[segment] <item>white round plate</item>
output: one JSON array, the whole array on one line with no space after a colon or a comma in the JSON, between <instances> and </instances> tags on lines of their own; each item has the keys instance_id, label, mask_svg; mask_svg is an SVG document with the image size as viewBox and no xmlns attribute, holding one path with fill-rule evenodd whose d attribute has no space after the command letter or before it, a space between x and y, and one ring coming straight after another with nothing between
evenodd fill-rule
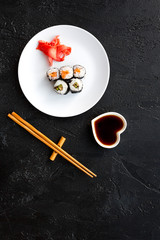
<instances>
[{"instance_id":1,"label":"white round plate","mask_svg":"<svg viewBox=\"0 0 160 240\"><path fill-rule=\"evenodd\" d=\"M92 34L81 28L68 25L58 25L43 30L34 36L26 45L20 57L18 69L19 83L24 94L31 104L38 109L43 112L50 115L60 117L71 117L82 113L93 107L100 99L103 95L107 87L110 73L110 69L108 57L102 45ZM53 89L53 83L48 80L46 76L46 71L50 68L47 56L43 54L44 53L36 49L39 40L50 41L57 35L59 35L61 43L71 47L72 51L70 55L66 57L63 62L59 62L53 61L53 66L60 68L60 66L80 64L86 68L86 75L84 80L83 78L83 88L82 92L73 94L70 92L66 95L58 95Z\"/></svg>"}]
</instances>

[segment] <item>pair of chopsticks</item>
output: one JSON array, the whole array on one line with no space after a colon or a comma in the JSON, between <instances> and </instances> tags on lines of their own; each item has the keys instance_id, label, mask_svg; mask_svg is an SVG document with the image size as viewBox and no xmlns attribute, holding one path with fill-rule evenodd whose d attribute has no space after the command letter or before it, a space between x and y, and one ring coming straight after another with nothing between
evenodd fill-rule
<instances>
[{"instance_id":1,"label":"pair of chopsticks","mask_svg":"<svg viewBox=\"0 0 160 240\"><path fill-rule=\"evenodd\" d=\"M17 114L14 112L11 113L13 114L8 114L8 117L12 119L15 122L26 130L31 134L42 142L55 151L68 161L85 173L89 176L93 178L98 176L92 172L92 171L87 168L82 164L79 162L69 154L56 144L43 134L34 127L29 123L22 118Z\"/></svg>"}]
</instances>

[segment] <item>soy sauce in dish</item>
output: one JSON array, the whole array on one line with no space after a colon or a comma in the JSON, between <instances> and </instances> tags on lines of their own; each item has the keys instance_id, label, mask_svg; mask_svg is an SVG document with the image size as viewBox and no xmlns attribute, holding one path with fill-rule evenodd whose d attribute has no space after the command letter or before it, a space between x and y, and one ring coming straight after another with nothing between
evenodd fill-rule
<instances>
[{"instance_id":1,"label":"soy sauce in dish","mask_svg":"<svg viewBox=\"0 0 160 240\"><path fill-rule=\"evenodd\" d=\"M111 145L115 143L117 139L116 134L117 132L123 128L124 124L123 120L119 117L114 115L106 115L108 116L104 116L96 120L94 124L95 124L95 129L96 135L98 139L102 144L107 145Z\"/></svg>"}]
</instances>

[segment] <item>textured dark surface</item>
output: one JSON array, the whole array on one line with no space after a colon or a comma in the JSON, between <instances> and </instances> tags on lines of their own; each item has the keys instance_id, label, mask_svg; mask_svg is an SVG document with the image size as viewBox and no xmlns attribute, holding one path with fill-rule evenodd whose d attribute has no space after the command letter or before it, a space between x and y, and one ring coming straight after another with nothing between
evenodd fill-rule
<instances>
[{"instance_id":1,"label":"textured dark surface","mask_svg":"<svg viewBox=\"0 0 160 240\"><path fill-rule=\"evenodd\" d=\"M160 120L160 101L159 97L160 81L160 0L154 0L132 0L66 1L57 0L11 1L0 1L0 108L1 112L0 117L0 240L107 240L160 240ZM101 41L107 52L110 60L111 70L110 82L106 92L98 104L89 111L79 116L65 119L48 116L35 109L25 98L19 86L17 74L17 66L20 54L25 45L32 36L44 28L58 24L71 24L84 28L93 34ZM18 113L28 121L55 141L62 135L68 138L63 147L80 161L98 174L98 178L91 179L60 157L53 163L48 159L52 151L6 117L13 110ZM90 125L91 119L100 114L108 111L116 111L125 116L128 122L128 129L123 135L119 146L111 150L105 150L98 146L93 138Z\"/></svg>"}]
</instances>

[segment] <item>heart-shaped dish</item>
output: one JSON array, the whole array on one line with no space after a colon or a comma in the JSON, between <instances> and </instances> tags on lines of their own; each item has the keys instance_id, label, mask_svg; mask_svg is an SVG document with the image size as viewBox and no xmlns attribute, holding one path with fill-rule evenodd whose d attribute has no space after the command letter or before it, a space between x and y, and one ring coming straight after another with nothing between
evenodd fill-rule
<instances>
[{"instance_id":1,"label":"heart-shaped dish","mask_svg":"<svg viewBox=\"0 0 160 240\"><path fill-rule=\"evenodd\" d=\"M119 144L120 140L120 134L125 131L125 130L127 126L127 122L125 118L120 114L116 112L109 112L102 114L93 119L91 122L93 134L96 141L101 147L108 148L113 148L117 146Z\"/></svg>"}]
</instances>

